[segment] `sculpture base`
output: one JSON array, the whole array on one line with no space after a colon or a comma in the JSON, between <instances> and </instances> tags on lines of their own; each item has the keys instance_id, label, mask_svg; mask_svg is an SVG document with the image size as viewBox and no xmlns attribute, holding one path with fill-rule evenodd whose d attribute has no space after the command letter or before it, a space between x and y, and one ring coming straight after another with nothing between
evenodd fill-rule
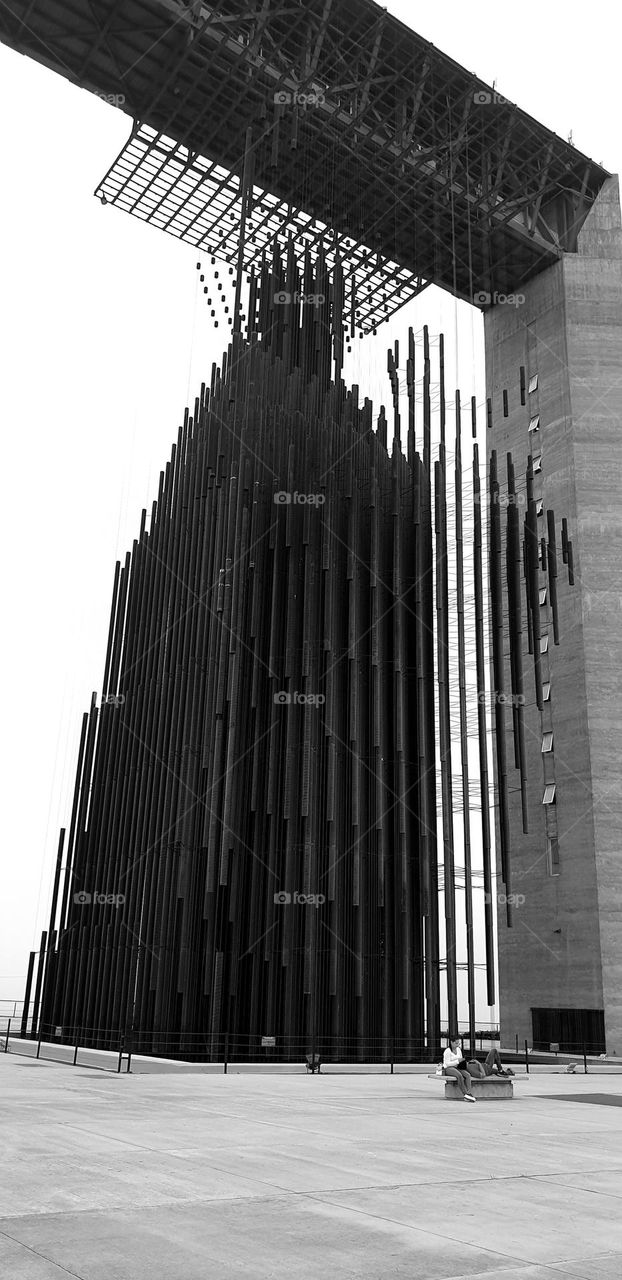
<instances>
[{"instance_id":1,"label":"sculpture base","mask_svg":"<svg viewBox=\"0 0 622 1280\"><path fill-rule=\"evenodd\" d=\"M511 1078L495 1077L484 1078L473 1078L472 1083L472 1092L476 1100L484 1099L513 1098L513 1082ZM462 1101L462 1095L456 1082L449 1078L445 1078L445 1099Z\"/></svg>"}]
</instances>

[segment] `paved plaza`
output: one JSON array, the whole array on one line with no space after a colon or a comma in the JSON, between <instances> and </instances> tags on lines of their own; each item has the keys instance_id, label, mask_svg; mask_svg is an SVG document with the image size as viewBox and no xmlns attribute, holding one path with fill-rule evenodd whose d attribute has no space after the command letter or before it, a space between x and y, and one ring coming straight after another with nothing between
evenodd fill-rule
<instances>
[{"instance_id":1,"label":"paved plaza","mask_svg":"<svg viewBox=\"0 0 622 1280\"><path fill-rule=\"evenodd\" d=\"M516 1082L514 1100L466 1104L444 1101L444 1084L422 1073L256 1074L122 1074L11 1055L0 1055L2 1158L0 1180L0 1275L6 1280L225 1280L387 1280L396 1276L417 1280L619 1280L622 1276L622 1075L537 1072Z\"/></svg>"}]
</instances>

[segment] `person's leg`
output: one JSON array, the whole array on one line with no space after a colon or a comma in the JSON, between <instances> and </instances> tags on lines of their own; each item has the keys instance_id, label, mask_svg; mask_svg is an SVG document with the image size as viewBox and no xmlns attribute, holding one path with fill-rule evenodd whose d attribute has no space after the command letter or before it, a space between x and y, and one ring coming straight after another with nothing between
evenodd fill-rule
<instances>
[{"instance_id":1,"label":"person's leg","mask_svg":"<svg viewBox=\"0 0 622 1280\"><path fill-rule=\"evenodd\" d=\"M486 1060L486 1075L493 1075L493 1069L496 1069L499 1074L504 1075L514 1074L508 1069L504 1069L499 1052L496 1048L492 1048L488 1054Z\"/></svg>"},{"instance_id":2,"label":"person's leg","mask_svg":"<svg viewBox=\"0 0 622 1280\"><path fill-rule=\"evenodd\" d=\"M443 1069L443 1074L447 1077L456 1081L463 1097L467 1090L464 1078L465 1073L461 1071L456 1067L452 1066Z\"/></svg>"},{"instance_id":3,"label":"person's leg","mask_svg":"<svg viewBox=\"0 0 622 1280\"><path fill-rule=\"evenodd\" d=\"M461 1072L465 1083L466 1089L465 1096L473 1097L472 1090L472 1080L471 1075L468 1069L463 1068Z\"/></svg>"}]
</instances>

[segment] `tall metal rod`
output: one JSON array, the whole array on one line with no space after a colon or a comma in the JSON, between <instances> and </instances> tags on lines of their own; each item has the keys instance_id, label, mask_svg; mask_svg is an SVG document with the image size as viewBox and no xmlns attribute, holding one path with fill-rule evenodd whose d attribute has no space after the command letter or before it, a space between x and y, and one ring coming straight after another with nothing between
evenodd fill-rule
<instances>
[{"instance_id":1,"label":"tall metal rod","mask_svg":"<svg viewBox=\"0 0 622 1280\"><path fill-rule=\"evenodd\" d=\"M553 624L553 634L555 646L560 644L559 617L557 591L557 556L555 522L555 518L553 510L547 510L547 529L548 535L547 558L549 594Z\"/></svg>"},{"instance_id":2,"label":"tall metal rod","mask_svg":"<svg viewBox=\"0 0 622 1280\"><path fill-rule=\"evenodd\" d=\"M520 578L521 562L518 507L518 499L512 455L507 454L508 496L506 550L506 569L509 637L511 668L512 707L515 753L515 765L519 769L520 779L523 833L528 833L527 772L524 727L524 702Z\"/></svg>"},{"instance_id":3,"label":"tall metal rod","mask_svg":"<svg viewBox=\"0 0 622 1280\"><path fill-rule=\"evenodd\" d=\"M540 615L539 596L539 550L536 501L531 497L528 503L524 525L526 565L526 588L528 595L533 647L535 695L538 709L542 711L542 680ZM531 474L528 470L528 481Z\"/></svg>"},{"instance_id":4,"label":"tall metal rod","mask_svg":"<svg viewBox=\"0 0 622 1280\"><path fill-rule=\"evenodd\" d=\"M482 534L482 488L480 479L479 448L476 442L473 446L473 507L474 529L473 533L476 661L476 673L478 696L477 710L482 840L487 998L488 1006L495 1004L494 936L494 918L492 894L490 810L486 702L486 682L484 631L484 608Z\"/></svg>"},{"instance_id":5,"label":"tall metal rod","mask_svg":"<svg viewBox=\"0 0 622 1280\"><path fill-rule=\"evenodd\" d=\"M29 957L26 981L22 1017L20 1030L20 1034L23 1038L27 1035L31 993L36 953L31 951Z\"/></svg>"},{"instance_id":6,"label":"tall metal rod","mask_svg":"<svg viewBox=\"0 0 622 1280\"><path fill-rule=\"evenodd\" d=\"M470 1055L475 1056L476 1005L475 1000L475 953L473 923L473 905L468 737L466 683L464 569L463 528L463 492L461 442L461 410L460 391L455 392L455 456L454 479L457 606L459 710L462 806L465 878L465 910L467 957L467 995Z\"/></svg>"},{"instance_id":7,"label":"tall metal rod","mask_svg":"<svg viewBox=\"0 0 622 1280\"><path fill-rule=\"evenodd\" d=\"M35 989L33 999L32 1026L32 1031L33 1035L39 1034L41 1025L39 1018L40 997L41 997L43 975L45 966L47 943L47 932L42 931L38 959L36 976ZM43 1031L45 1032L45 1023Z\"/></svg>"},{"instance_id":8,"label":"tall metal rod","mask_svg":"<svg viewBox=\"0 0 622 1280\"><path fill-rule=\"evenodd\" d=\"M56 916L62 865L63 850L66 832L65 828L60 829L50 911L50 915L47 936L47 947L45 959L45 966L42 981L42 1000L44 1009L48 1009L48 987L53 987L55 970L57 962L56 943L57 934L56 929Z\"/></svg>"},{"instance_id":9,"label":"tall metal rod","mask_svg":"<svg viewBox=\"0 0 622 1280\"><path fill-rule=\"evenodd\" d=\"M456 931L455 924L455 880L451 750L447 564L445 475L442 461L436 461L434 469L435 503L436 568L437 658L438 708L444 863L443 894L444 898L447 998L449 1035L454 1036L458 1032Z\"/></svg>"},{"instance_id":10,"label":"tall metal rod","mask_svg":"<svg viewBox=\"0 0 622 1280\"><path fill-rule=\"evenodd\" d=\"M497 769L497 790L499 802L499 832L502 874L506 895L506 911L508 927L512 921L510 866L510 836L505 725L505 692L502 572L501 567L502 553L500 508L496 450L490 456L489 472L490 504L489 537L492 662L493 680L493 695L495 702L495 738Z\"/></svg>"},{"instance_id":11,"label":"tall metal rod","mask_svg":"<svg viewBox=\"0 0 622 1280\"><path fill-rule=\"evenodd\" d=\"M253 129L250 125L246 130L243 172L241 186L241 205L238 247L238 253L233 320L233 334L240 334L242 325L241 316L241 295L243 279L245 271L244 253L246 240L246 230L249 205L252 196L253 144Z\"/></svg>"}]
</instances>

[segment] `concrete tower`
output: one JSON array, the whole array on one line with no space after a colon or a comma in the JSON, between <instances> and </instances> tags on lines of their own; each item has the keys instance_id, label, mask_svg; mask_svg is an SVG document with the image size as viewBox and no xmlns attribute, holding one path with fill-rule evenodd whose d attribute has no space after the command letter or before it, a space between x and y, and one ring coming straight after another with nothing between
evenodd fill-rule
<instances>
[{"instance_id":1,"label":"concrete tower","mask_svg":"<svg viewBox=\"0 0 622 1280\"><path fill-rule=\"evenodd\" d=\"M519 469L530 452L534 462L534 497L541 502L538 535L545 536L547 507L567 515L574 563L574 587L559 576L559 649L554 642L551 602L541 573L540 606L543 700L541 712L536 705L532 662L524 633L528 833L522 834L521 793L512 765L511 716L506 726L509 769L512 889L517 896L513 928L506 928L504 909L499 909L499 965L502 1042L566 1043L575 1052L584 1042L599 1051L622 1054L622 299L622 236L618 179L607 180L577 238L575 250L524 287L522 304L493 306L486 314L487 392L495 407L492 445L498 452L500 474L505 480L505 453L511 450ZM515 387L515 369L520 363L526 370L525 404L511 391L503 417L503 389ZM503 884L498 876L499 902L503 902Z\"/></svg>"}]
</instances>

